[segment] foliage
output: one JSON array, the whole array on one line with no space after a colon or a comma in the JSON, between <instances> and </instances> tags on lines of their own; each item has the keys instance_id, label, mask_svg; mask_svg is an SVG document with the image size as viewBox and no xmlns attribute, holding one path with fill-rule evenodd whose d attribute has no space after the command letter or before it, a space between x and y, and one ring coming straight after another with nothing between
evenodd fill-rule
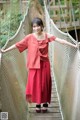
<instances>
[{"instance_id":1,"label":"foliage","mask_svg":"<svg viewBox=\"0 0 80 120\"><path fill-rule=\"evenodd\" d=\"M0 31L0 45L1 47L4 46L5 43L7 39L8 39L13 36L16 32L19 26L20 22L22 19L22 15L20 14L16 14L18 15L12 15L14 16L6 15L8 16L7 19L6 19L2 21L1 20Z\"/></svg>"},{"instance_id":2,"label":"foliage","mask_svg":"<svg viewBox=\"0 0 80 120\"><path fill-rule=\"evenodd\" d=\"M16 32L23 17L22 13L21 15L19 8L20 10L20 6L18 5L20 5L18 1L19 0L15 0L10 3L10 7L5 9L8 9L5 11L7 11L4 16L4 12L3 11L5 10L1 11L0 12L0 47L4 46L5 43L7 39L8 39L13 36Z\"/></svg>"}]
</instances>

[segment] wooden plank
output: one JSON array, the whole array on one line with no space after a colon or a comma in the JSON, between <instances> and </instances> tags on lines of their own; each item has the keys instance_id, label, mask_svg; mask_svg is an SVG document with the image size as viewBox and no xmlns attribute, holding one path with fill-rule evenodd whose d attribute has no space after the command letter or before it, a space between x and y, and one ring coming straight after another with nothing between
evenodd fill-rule
<instances>
[{"instance_id":1,"label":"wooden plank","mask_svg":"<svg viewBox=\"0 0 80 120\"><path fill-rule=\"evenodd\" d=\"M59 108L59 104L57 103L51 105L49 106L55 108L53 107L58 108Z\"/></svg>"},{"instance_id":2,"label":"wooden plank","mask_svg":"<svg viewBox=\"0 0 80 120\"><path fill-rule=\"evenodd\" d=\"M63 20L63 16L55 15L51 15L51 19L54 21L58 21L61 20L61 17ZM69 16L64 14L64 19L70 19L69 18ZM67 21L68 21L69 20L67 20Z\"/></svg>"},{"instance_id":3,"label":"wooden plank","mask_svg":"<svg viewBox=\"0 0 80 120\"><path fill-rule=\"evenodd\" d=\"M55 6L50 6L50 10L60 10L60 8L64 9L68 9L68 7L64 5L58 6L59 5Z\"/></svg>"},{"instance_id":4,"label":"wooden plank","mask_svg":"<svg viewBox=\"0 0 80 120\"><path fill-rule=\"evenodd\" d=\"M57 95L55 94L51 94L51 99L56 98L57 98Z\"/></svg>"},{"instance_id":5,"label":"wooden plank","mask_svg":"<svg viewBox=\"0 0 80 120\"><path fill-rule=\"evenodd\" d=\"M61 118L49 117L51 118L47 117L49 118L32 118L28 120L45 120L43 119L48 120L63 120Z\"/></svg>"},{"instance_id":6,"label":"wooden plank","mask_svg":"<svg viewBox=\"0 0 80 120\"><path fill-rule=\"evenodd\" d=\"M55 103L53 103L49 104L50 109L52 106L52 108L57 107L59 107L59 103L57 102ZM36 104L31 104L33 105L28 105L28 108L35 108Z\"/></svg>"},{"instance_id":7,"label":"wooden plank","mask_svg":"<svg viewBox=\"0 0 80 120\"><path fill-rule=\"evenodd\" d=\"M37 117L49 117L53 116L57 118L61 117L61 114L59 113L50 113L52 112L44 113L39 113L33 112L31 113L29 112L30 115L34 117L34 116Z\"/></svg>"},{"instance_id":8,"label":"wooden plank","mask_svg":"<svg viewBox=\"0 0 80 120\"><path fill-rule=\"evenodd\" d=\"M79 29L80 29L80 26L79 21L75 21L75 23L73 22L71 23L69 22L65 24L64 22L61 22L61 26L60 27L60 22L56 22L56 26L59 28L62 27L60 28L65 29L66 26L68 29L69 30L73 30L75 25L76 25L76 28Z\"/></svg>"},{"instance_id":9,"label":"wooden plank","mask_svg":"<svg viewBox=\"0 0 80 120\"><path fill-rule=\"evenodd\" d=\"M60 109L58 108L53 107L52 109L52 107L50 108L49 106L47 114L48 113L60 113ZM35 112L35 107L31 107L29 110L30 113L35 113L36 111Z\"/></svg>"},{"instance_id":10,"label":"wooden plank","mask_svg":"<svg viewBox=\"0 0 80 120\"><path fill-rule=\"evenodd\" d=\"M31 113L29 112L28 116L29 118L28 120L30 120L30 118L31 118L35 118L32 120L35 120L37 118L38 119L39 118L43 119L44 117L44 119L48 118L48 120L50 120L51 117L56 118L61 118L61 114L59 113L35 113L37 112Z\"/></svg>"},{"instance_id":11,"label":"wooden plank","mask_svg":"<svg viewBox=\"0 0 80 120\"><path fill-rule=\"evenodd\" d=\"M54 98L58 98L58 97L56 92L52 93L51 94L51 99Z\"/></svg>"},{"instance_id":12,"label":"wooden plank","mask_svg":"<svg viewBox=\"0 0 80 120\"><path fill-rule=\"evenodd\" d=\"M55 107L59 108L59 103L57 102L53 102L55 103L51 102L49 105L49 108L57 108ZM35 104L31 105L28 105L28 109L33 108L37 107L36 106Z\"/></svg>"},{"instance_id":13,"label":"wooden plank","mask_svg":"<svg viewBox=\"0 0 80 120\"><path fill-rule=\"evenodd\" d=\"M62 120L61 117L57 117L53 116L43 117L44 116L40 117L30 117L26 120L45 120L43 119L48 120Z\"/></svg>"}]
</instances>

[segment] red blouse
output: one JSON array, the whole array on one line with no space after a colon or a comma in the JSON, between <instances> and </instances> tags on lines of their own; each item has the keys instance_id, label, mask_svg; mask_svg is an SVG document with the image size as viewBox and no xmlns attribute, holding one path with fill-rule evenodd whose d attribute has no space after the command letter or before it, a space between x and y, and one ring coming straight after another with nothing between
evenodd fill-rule
<instances>
[{"instance_id":1,"label":"red blouse","mask_svg":"<svg viewBox=\"0 0 80 120\"><path fill-rule=\"evenodd\" d=\"M46 33L45 38L45 40L37 40L37 38L32 34L28 34L30 35L27 35L24 39L20 41L15 44L19 51L22 52L26 49L28 49L27 62L27 67L30 68L34 68L39 69L40 67L40 60L46 61L44 60L49 60L48 57L48 43L55 40L56 38L57 37L53 36L49 38L48 38Z\"/></svg>"}]
</instances>

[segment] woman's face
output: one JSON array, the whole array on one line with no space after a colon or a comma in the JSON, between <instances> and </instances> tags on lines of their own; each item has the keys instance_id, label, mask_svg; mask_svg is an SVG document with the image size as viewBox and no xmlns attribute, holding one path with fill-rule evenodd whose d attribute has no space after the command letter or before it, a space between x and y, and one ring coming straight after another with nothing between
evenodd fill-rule
<instances>
[{"instance_id":1,"label":"woman's face","mask_svg":"<svg viewBox=\"0 0 80 120\"><path fill-rule=\"evenodd\" d=\"M42 27L38 25L35 23L33 25L33 32L37 33L38 34L42 32Z\"/></svg>"}]
</instances>

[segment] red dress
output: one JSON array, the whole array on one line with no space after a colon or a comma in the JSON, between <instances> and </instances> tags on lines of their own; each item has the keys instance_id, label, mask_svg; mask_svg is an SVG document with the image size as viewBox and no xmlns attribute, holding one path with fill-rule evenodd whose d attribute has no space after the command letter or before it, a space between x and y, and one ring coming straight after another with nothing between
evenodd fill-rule
<instances>
[{"instance_id":1,"label":"red dress","mask_svg":"<svg viewBox=\"0 0 80 120\"><path fill-rule=\"evenodd\" d=\"M45 34L45 40L40 40L40 41L36 39L36 37L32 34L28 34L30 35L27 35L24 39L19 42L18 42L15 44L16 46L19 50L21 52L28 48L27 62L27 66L29 69L27 82L26 89L26 100L29 102L37 103L39 104L47 102L50 103L51 97L51 82L50 65L48 55L48 43L56 39L56 37L52 36L51 38L47 38L47 34Z\"/></svg>"}]
</instances>

